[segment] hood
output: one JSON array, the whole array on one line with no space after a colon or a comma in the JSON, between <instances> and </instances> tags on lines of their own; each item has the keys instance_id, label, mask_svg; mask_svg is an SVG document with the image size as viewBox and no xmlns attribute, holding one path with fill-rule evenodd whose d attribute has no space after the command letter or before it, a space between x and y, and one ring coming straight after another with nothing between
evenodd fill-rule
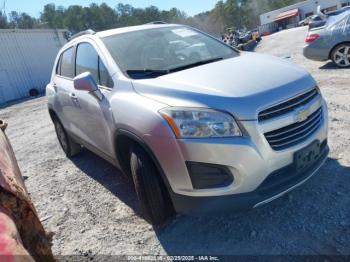
<instances>
[{"instance_id":1,"label":"hood","mask_svg":"<svg viewBox=\"0 0 350 262\"><path fill-rule=\"evenodd\" d=\"M256 119L258 111L262 108L275 103L286 99L315 86L315 82L309 74L304 70L285 59L254 53L244 53L234 58L227 59L159 77L154 79L134 80L133 83L135 91L142 95L171 106L201 107L205 107L223 110L231 112L239 119Z\"/></svg>"}]
</instances>

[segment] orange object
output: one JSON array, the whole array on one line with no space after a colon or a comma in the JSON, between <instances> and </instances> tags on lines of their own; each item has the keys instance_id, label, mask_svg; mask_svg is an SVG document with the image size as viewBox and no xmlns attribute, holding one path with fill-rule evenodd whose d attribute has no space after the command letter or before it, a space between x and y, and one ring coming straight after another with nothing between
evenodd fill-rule
<instances>
[{"instance_id":1,"label":"orange object","mask_svg":"<svg viewBox=\"0 0 350 262\"><path fill-rule=\"evenodd\" d=\"M275 21L278 21L290 18L295 17L299 15L299 10L297 9L293 9L285 12L280 13L275 19Z\"/></svg>"},{"instance_id":2,"label":"orange object","mask_svg":"<svg viewBox=\"0 0 350 262\"><path fill-rule=\"evenodd\" d=\"M38 217L35 209L28 194L12 148L8 139L4 131L7 125L0 119L0 261L21 261L25 262L30 261L54 261L51 249L51 236L46 233Z\"/></svg>"},{"instance_id":3,"label":"orange object","mask_svg":"<svg viewBox=\"0 0 350 262\"><path fill-rule=\"evenodd\" d=\"M162 114L165 119L171 127L176 137L179 138L181 137L181 133L174 121L171 117L166 114Z\"/></svg>"}]
</instances>

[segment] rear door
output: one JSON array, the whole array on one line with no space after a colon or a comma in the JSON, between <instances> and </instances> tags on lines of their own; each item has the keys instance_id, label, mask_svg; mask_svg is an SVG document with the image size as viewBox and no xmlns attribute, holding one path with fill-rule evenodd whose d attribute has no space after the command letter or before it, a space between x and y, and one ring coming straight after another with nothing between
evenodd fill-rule
<instances>
[{"instance_id":1,"label":"rear door","mask_svg":"<svg viewBox=\"0 0 350 262\"><path fill-rule=\"evenodd\" d=\"M74 47L70 47L63 52L60 57L58 63L56 67L56 74L53 81L53 85L55 89L57 98L55 104L55 108L60 120L67 131L75 133L77 128L74 124L75 112L76 101L74 97L74 86L73 82L74 74Z\"/></svg>"}]
</instances>

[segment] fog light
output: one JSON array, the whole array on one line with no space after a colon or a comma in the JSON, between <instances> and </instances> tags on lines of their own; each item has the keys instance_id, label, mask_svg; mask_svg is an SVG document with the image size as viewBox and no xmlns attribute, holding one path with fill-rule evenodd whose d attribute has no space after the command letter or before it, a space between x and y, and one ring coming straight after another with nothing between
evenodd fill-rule
<instances>
[{"instance_id":1,"label":"fog light","mask_svg":"<svg viewBox=\"0 0 350 262\"><path fill-rule=\"evenodd\" d=\"M186 162L187 167L192 183L193 189L208 189L224 187L229 186L234 181L234 177L228 167L224 166L204 163L192 162Z\"/></svg>"}]
</instances>

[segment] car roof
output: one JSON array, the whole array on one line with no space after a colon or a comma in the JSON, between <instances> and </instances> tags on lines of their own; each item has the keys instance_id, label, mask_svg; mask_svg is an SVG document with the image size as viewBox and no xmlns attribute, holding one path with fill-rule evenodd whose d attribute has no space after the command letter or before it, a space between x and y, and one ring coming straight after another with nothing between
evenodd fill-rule
<instances>
[{"instance_id":1,"label":"car roof","mask_svg":"<svg viewBox=\"0 0 350 262\"><path fill-rule=\"evenodd\" d=\"M335 16L330 16L327 21L327 25L329 26L333 25L338 22L344 19L345 18L350 16L350 10L348 10L344 12Z\"/></svg>"},{"instance_id":2,"label":"car roof","mask_svg":"<svg viewBox=\"0 0 350 262\"><path fill-rule=\"evenodd\" d=\"M102 38L114 35L125 33L138 31L152 29L162 28L178 26L182 26L183 25L175 24L144 24L146 25L133 26L125 27L103 31L99 32L95 34L96 36Z\"/></svg>"},{"instance_id":3,"label":"car roof","mask_svg":"<svg viewBox=\"0 0 350 262\"><path fill-rule=\"evenodd\" d=\"M160 28L175 27L186 27L186 25L176 24L167 24L153 23L149 23L151 24L147 24L135 26L124 27L113 29L103 31L84 34L81 35L74 38L69 41L63 46L61 50L65 50L65 49L69 48L75 44L83 41L87 39L88 38L95 38L93 37L102 38L125 33L138 31L152 29Z\"/></svg>"}]
</instances>

